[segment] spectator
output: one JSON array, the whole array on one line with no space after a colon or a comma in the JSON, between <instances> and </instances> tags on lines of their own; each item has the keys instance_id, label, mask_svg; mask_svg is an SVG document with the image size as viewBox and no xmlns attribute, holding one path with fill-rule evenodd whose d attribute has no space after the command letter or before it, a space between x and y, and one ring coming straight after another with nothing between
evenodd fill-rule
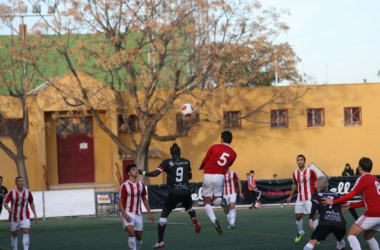
<instances>
[{"instance_id":1,"label":"spectator","mask_svg":"<svg viewBox=\"0 0 380 250\"><path fill-rule=\"evenodd\" d=\"M351 168L349 163L346 163L344 171L342 172L342 176L347 176L345 177L350 176L354 176L354 172L352 168Z\"/></svg>"}]
</instances>

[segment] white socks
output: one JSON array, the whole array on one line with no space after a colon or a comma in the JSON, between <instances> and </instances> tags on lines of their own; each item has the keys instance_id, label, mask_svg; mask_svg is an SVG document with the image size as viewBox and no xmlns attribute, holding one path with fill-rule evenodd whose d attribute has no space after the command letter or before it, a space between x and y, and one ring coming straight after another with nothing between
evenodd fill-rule
<instances>
[{"instance_id":1,"label":"white socks","mask_svg":"<svg viewBox=\"0 0 380 250\"><path fill-rule=\"evenodd\" d=\"M370 240L367 240L367 244L368 243L371 250L379 250L379 246L377 240L376 242L375 238L371 238Z\"/></svg>"},{"instance_id":2,"label":"white socks","mask_svg":"<svg viewBox=\"0 0 380 250\"><path fill-rule=\"evenodd\" d=\"M345 248L345 240L343 239L339 242L337 242L337 249L340 249L338 250Z\"/></svg>"},{"instance_id":3,"label":"white socks","mask_svg":"<svg viewBox=\"0 0 380 250\"><path fill-rule=\"evenodd\" d=\"M228 218L229 223L232 225L234 225L236 218L236 209L231 209L228 214L227 216Z\"/></svg>"},{"instance_id":4,"label":"white socks","mask_svg":"<svg viewBox=\"0 0 380 250\"><path fill-rule=\"evenodd\" d=\"M140 250L142 243L142 239L140 240L139 241L136 237L136 250Z\"/></svg>"},{"instance_id":5,"label":"white socks","mask_svg":"<svg viewBox=\"0 0 380 250\"><path fill-rule=\"evenodd\" d=\"M136 245L136 238L134 237L129 237L128 239L128 243L130 250L137 250Z\"/></svg>"},{"instance_id":6,"label":"white socks","mask_svg":"<svg viewBox=\"0 0 380 250\"><path fill-rule=\"evenodd\" d=\"M163 225L167 224L167 218L160 218L159 220L159 224L162 226L165 226Z\"/></svg>"},{"instance_id":7,"label":"white socks","mask_svg":"<svg viewBox=\"0 0 380 250\"><path fill-rule=\"evenodd\" d=\"M29 234L23 234L23 244L24 250L28 250L29 248Z\"/></svg>"},{"instance_id":8,"label":"white socks","mask_svg":"<svg viewBox=\"0 0 380 250\"><path fill-rule=\"evenodd\" d=\"M314 230L315 230L319 223L318 219L317 219L313 221Z\"/></svg>"},{"instance_id":9,"label":"white socks","mask_svg":"<svg viewBox=\"0 0 380 250\"><path fill-rule=\"evenodd\" d=\"M222 198L218 198L214 200L213 203L215 206L221 206L221 202Z\"/></svg>"},{"instance_id":10,"label":"white socks","mask_svg":"<svg viewBox=\"0 0 380 250\"><path fill-rule=\"evenodd\" d=\"M352 249L353 250L361 250L360 244L357 238L355 238L357 237L353 235L349 235L347 238L349 242Z\"/></svg>"},{"instance_id":11,"label":"white socks","mask_svg":"<svg viewBox=\"0 0 380 250\"><path fill-rule=\"evenodd\" d=\"M308 243L307 243L304 248L303 250L310 250L314 249L314 246L312 244Z\"/></svg>"},{"instance_id":12,"label":"white socks","mask_svg":"<svg viewBox=\"0 0 380 250\"><path fill-rule=\"evenodd\" d=\"M18 237L17 236L15 237L11 236L11 240L12 250L17 250L18 248Z\"/></svg>"},{"instance_id":13,"label":"white socks","mask_svg":"<svg viewBox=\"0 0 380 250\"><path fill-rule=\"evenodd\" d=\"M212 206L209 204L208 203L205 207L205 210L208 216L212 222L213 223L215 222L216 218L214 213L213 210Z\"/></svg>"},{"instance_id":14,"label":"white socks","mask_svg":"<svg viewBox=\"0 0 380 250\"><path fill-rule=\"evenodd\" d=\"M296 220L297 229L298 229L300 235L303 231L303 219L301 218L300 220Z\"/></svg>"}]
</instances>

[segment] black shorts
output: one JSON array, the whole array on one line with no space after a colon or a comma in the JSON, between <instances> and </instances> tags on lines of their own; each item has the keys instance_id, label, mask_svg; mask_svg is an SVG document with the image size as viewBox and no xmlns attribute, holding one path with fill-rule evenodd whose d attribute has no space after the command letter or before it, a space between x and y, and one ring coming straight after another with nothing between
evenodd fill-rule
<instances>
[{"instance_id":1,"label":"black shorts","mask_svg":"<svg viewBox=\"0 0 380 250\"><path fill-rule=\"evenodd\" d=\"M182 204L186 210L190 209L192 206L193 200L192 202L191 194L180 195L176 194L169 193L169 194L164 204L164 208L168 208L172 210L176 208L179 203L183 203Z\"/></svg>"},{"instance_id":2,"label":"black shorts","mask_svg":"<svg viewBox=\"0 0 380 250\"><path fill-rule=\"evenodd\" d=\"M312 234L311 237L312 240L324 241L330 233L333 233L337 240L337 241L341 241L344 237L346 233L346 227L341 225L337 226L319 224Z\"/></svg>"}]
</instances>

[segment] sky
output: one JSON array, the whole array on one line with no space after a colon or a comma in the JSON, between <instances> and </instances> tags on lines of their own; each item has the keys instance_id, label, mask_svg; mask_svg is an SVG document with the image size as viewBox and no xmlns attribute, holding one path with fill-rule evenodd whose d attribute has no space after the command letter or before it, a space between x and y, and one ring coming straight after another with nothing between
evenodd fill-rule
<instances>
[{"instance_id":1,"label":"sky","mask_svg":"<svg viewBox=\"0 0 380 250\"><path fill-rule=\"evenodd\" d=\"M380 82L380 77L377 75L380 69L380 0L364 0L360 1L350 0L262 0L260 1L264 8L274 7L278 9L287 9L291 15L284 15L282 19L291 29L279 37L278 42L288 42L302 61L298 66L299 71L312 76L317 84L362 83L365 81L370 82ZM0 29L0 34L8 34L9 30ZM6 0L0 0L0 4L6 2Z\"/></svg>"},{"instance_id":2,"label":"sky","mask_svg":"<svg viewBox=\"0 0 380 250\"><path fill-rule=\"evenodd\" d=\"M286 9L290 11L290 15L283 16L282 20L290 26L290 30L285 34L281 35L278 41L287 41L293 48L302 61L298 67L300 72L303 72L314 77L317 83L322 84L353 83L363 83L365 78L367 82L380 82L380 77L377 75L380 69L380 1L376 0L364 0L360 1L348 0L262 0L261 3L265 8L274 7L278 9Z\"/></svg>"}]
</instances>

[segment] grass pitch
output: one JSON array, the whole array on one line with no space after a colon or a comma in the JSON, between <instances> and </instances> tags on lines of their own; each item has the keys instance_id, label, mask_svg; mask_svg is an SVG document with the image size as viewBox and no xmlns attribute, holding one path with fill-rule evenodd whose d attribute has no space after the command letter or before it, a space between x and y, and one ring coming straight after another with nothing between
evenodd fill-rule
<instances>
[{"instance_id":1,"label":"grass pitch","mask_svg":"<svg viewBox=\"0 0 380 250\"><path fill-rule=\"evenodd\" d=\"M220 220L224 232L223 236L219 236L204 211L197 211L197 216L202 228L201 234L195 234L192 223L187 213L175 212L169 216L165 234L165 250L171 250L217 249L272 250L278 249L285 250L302 249L308 241L312 231L307 224L308 218L304 216L304 229L307 233L298 244L293 241L297 233L294 217L294 207L285 207L283 208L261 208L257 210L237 209L236 229L227 229L228 222L224 213L220 210L216 211L216 216ZM39 221L38 226L32 222L30 237L30 250L99 250L128 249L128 236L122 229L120 217L102 217L100 218L80 218ZM157 224L147 222L144 214L144 232L142 249L151 249L157 240ZM0 242L4 250L10 250L10 222L0 222ZM336 249L336 242L334 236L330 235L325 242L324 241L314 249ZM347 230L353 222L352 216L346 211L345 216L348 222ZM367 244L360 235L359 239L363 249L369 249ZM19 249L22 249L22 236L19 235ZM155 212L154 216L158 222L160 214ZM358 215L362 214L364 210L358 210ZM349 245L346 239L346 246L349 250ZM380 236L375 236L379 240Z\"/></svg>"}]
</instances>

